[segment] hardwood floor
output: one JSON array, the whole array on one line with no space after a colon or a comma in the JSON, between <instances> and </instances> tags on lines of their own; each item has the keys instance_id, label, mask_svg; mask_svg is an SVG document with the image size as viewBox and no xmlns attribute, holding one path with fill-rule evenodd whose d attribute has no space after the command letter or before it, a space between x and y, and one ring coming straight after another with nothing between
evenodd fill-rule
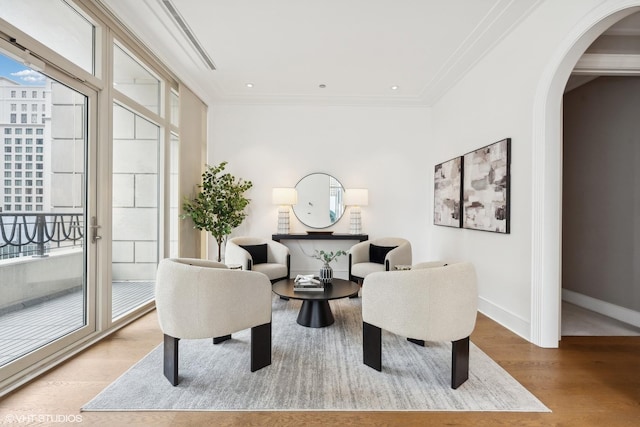
<instances>
[{"instance_id":1,"label":"hardwood floor","mask_svg":"<svg viewBox=\"0 0 640 427\"><path fill-rule=\"evenodd\" d=\"M471 340L551 409L552 413L455 412L81 412L78 409L161 342L162 336L157 325L156 312L151 312L60 366L0 400L0 424L29 425L84 425L175 426L198 425L225 426L330 426L416 426L420 425L527 426L637 426L640 422L640 337L564 337L559 349L543 349L527 342L480 314ZM82 422L58 423L64 419Z\"/></svg>"}]
</instances>

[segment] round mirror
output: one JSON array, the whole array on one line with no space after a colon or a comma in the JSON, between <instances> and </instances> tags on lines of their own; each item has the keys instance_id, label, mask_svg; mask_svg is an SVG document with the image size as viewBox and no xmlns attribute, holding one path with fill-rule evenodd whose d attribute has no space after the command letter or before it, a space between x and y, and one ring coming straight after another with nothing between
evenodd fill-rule
<instances>
[{"instance_id":1,"label":"round mirror","mask_svg":"<svg viewBox=\"0 0 640 427\"><path fill-rule=\"evenodd\" d=\"M340 219L344 212L344 205L343 201L344 189L340 182L332 176L324 173L312 173L302 178L296 185L298 201L293 207L294 213L300 222L309 227L314 228L326 228L332 225Z\"/></svg>"}]
</instances>

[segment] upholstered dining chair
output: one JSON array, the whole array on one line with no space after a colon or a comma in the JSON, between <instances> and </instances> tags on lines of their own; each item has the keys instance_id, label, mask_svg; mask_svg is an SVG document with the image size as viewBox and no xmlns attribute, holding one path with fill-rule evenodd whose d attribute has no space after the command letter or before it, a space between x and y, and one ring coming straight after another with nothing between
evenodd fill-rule
<instances>
[{"instance_id":1,"label":"upholstered dining chair","mask_svg":"<svg viewBox=\"0 0 640 427\"><path fill-rule=\"evenodd\" d=\"M178 385L178 344L180 339L192 339L213 338L214 344L230 339L234 333L251 327L251 359L250 368L253 372L271 364L271 317L272 297L271 284L265 275L256 272L228 269L225 264L199 259L162 259L157 270L155 293L157 313L160 327L164 335L164 374L173 386Z\"/></svg>"},{"instance_id":2,"label":"upholstered dining chair","mask_svg":"<svg viewBox=\"0 0 640 427\"><path fill-rule=\"evenodd\" d=\"M360 283L369 274L375 272L393 270L396 265L412 265L412 250L410 242L406 239L394 237L385 237L358 243L351 247L349 251L349 280Z\"/></svg>"},{"instance_id":3,"label":"upholstered dining chair","mask_svg":"<svg viewBox=\"0 0 640 427\"><path fill-rule=\"evenodd\" d=\"M290 276L290 255L288 247L276 241L253 237L234 237L227 241L225 252L225 264L241 264L243 269L256 271L265 274L272 283L282 279L288 279Z\"/></svg>"},{"instance_id":4,"label":"upholstered dining chair","mask_svg":"<svg viewBox=\"0 0 640 427\"><path fill-rule=\"evenodd\" d=\"M370 273L364 280L362 292L363 344L363 363L381 372L382 367L381 346L381 329L406 337L409 341L424 346L425 341L452 341L451 388L456 389L468 379L469 361L469 337L475 327L478 302L476 273L472 264L467 262L451 263L426 263L418 264L408 271L394 271L386 273Z\"/></svg>"}]
</instances>

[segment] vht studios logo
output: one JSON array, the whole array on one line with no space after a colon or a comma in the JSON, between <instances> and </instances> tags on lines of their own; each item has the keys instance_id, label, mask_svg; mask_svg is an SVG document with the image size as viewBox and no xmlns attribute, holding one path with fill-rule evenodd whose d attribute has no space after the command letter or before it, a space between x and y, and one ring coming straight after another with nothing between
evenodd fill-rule
<instances>
[{"instance_id":1,"label":"vht studios logo","mask_svg":"<svg viewBox=\"0 0 640 427\"><path fill-rule=\"evenodd\" d=\"M18 415L14 414L9 414L4 417L4 424L22 424L45 423L49 424L62 423L82 423L82 415L47 414L22 414Z\"/></svg>"}]
</instances>

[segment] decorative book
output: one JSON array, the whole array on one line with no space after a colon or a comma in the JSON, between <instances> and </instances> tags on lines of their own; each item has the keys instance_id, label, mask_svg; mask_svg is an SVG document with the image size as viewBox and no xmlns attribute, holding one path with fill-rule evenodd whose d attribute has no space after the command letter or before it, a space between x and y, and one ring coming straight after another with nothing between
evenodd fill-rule
<instances>
[{"instance_id":1,"label":"decorative book","mask_svg":"<svg viewBox=\"0 0 640 427\"><path fill-rule=\"evenodd\" d=\"M319 280L312 275L297 275L294 281L294 291L324 291L324 284Z\"/></svg>"}]
</instances>

